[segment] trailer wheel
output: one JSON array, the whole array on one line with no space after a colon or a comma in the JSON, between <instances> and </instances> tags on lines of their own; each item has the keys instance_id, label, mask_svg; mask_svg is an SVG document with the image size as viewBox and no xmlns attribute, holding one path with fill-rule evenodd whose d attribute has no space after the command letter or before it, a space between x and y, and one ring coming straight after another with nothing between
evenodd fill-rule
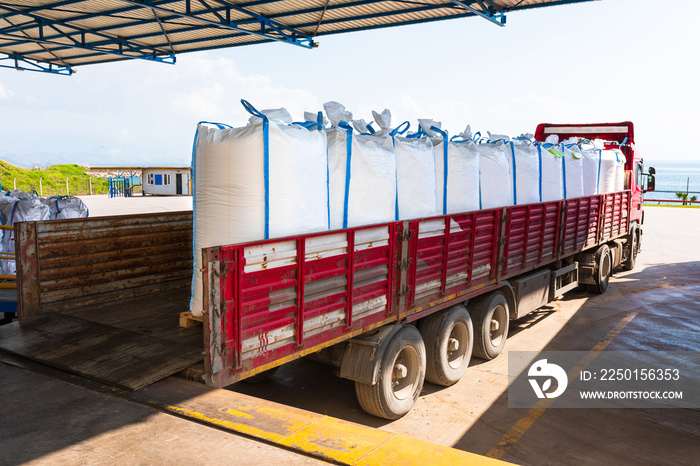
<instances>
[{"instance_id":1,"label":"trailer wheel","mask_svg":"<svg viewBox=\"0 0 700 466\"><path fill-rule=\"evenodd\" d=\"M426 380L437 385L448 386L452 385L460 380L468 368L473 348L473 328L471 318L465 307L460 304L447 310L425 317L421 323L420 330L425 344L427 361L426 366Z\"/></svg>"},{"instance_id":2,"label":"trailer wheel","mask_svg":"<svg viewBox=\"0 0 700 466\"><path fill-rule=\"evenodd\" d=\"M636 264L636 257L639 251L639 245L637 231L635 228L630 235L630 243L628 257L623 266L624 270L633 270Z\"/></svg>"},{"instance_id":3,"label":"trailer wheel","mask_svg":"<svg viewBox=\"0 0 700 466\"><path fill-rule=\"evenodd\" d=\"M397 332L388 343L378 367L377 383L373 385L355 381L356 396L363 410L370 414L387 419L397 419L407 413L412 408L420 393L424 383L426 364L426 355L425 346L419 331L414 326L406 326Z\"/></svg>"},{"instance_id":4,"label":"trailer wheel","mask_svg":"<svg viewBox=\"0 0 700 466\"><path fill-rule=\"evenodd\" d=\"M509 309L507 300L504 294L500 291L496 291L471 301L470 309L474 325L474 345L473 352L475 356L483 359L490 360L496 357L502 352L506 342L508 332L509 320Z\"/></svg>"},{"instance_id":5,"label":"trailer wheel","mask_svg":"<svg viewBox=\"0 0 700 466\"><path fill-rule=\"evenodd\" d=\"M602 245L596 252L594 257L595 269L594 278L595 284L591 284L587 285L588 291L593 293L602 294L607 290L610 277L612 274L612 259L610 250L607 245Z\"/></svg>"}]
</instances>

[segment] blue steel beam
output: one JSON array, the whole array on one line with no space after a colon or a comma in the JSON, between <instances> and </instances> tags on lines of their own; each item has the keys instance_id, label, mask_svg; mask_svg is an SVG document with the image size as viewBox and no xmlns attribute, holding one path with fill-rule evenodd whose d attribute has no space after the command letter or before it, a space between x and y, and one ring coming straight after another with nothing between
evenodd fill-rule
<instances>
[{"instance_id":1,"label":"blue steel beam","mask_svg":"<svg viewBox=\"0 0 700 466\"><path fill-rule=\"evenodd\" d=\"M219 21L212 21L194 14L191 10L183 12L160 6L168 2L159 2L155 0L119 0L126 3L163 12L178 17L195 21L213 27L238 31L250 35L273 41L277 41L312 49L317 46L312 37L296 29L231 3L221 0L216 0L225 6L221 8L213 8L204 0L187 0L188 7L194 1L205 7L198 13L213 13ZM230 19L231 10L237 11L253 18L253 20L246 20L246 24L258 23L260 31L240 27L240 22L235 22Z\"/></svg>"},{"instance_id":2,"label":"blue steel beam","mask_svg":"<svg viewBox=\"0 0 700 466\"><path fill-rule=\"evenodd\" d=\"M493 1L489 0L464 1L456 0L450 0L456 5L470 11L476 15L486 19L491 22L501 27L504 27L506 23L506 18L505 14ZM473 6L476 3L480 8L479 10Z\"/></svg>"},{"instance_id":3,"label":"blue steel beam","mask_svg":"<svg viewBox=\"0 0 700 466\"><path fill-rule=\"evenodd\" d=\"M69 66L53 64L30 59L20 54L6 54L0 53L0 67L15 69L21 71L27 71L44 72L61 75L68 76L76 72ZM11 64L6 63L8 60Z\"/></svg>"},{"instance_id":4,"label":"blue steel beam","mask_svg":"<svg viewBox=\"0 0 700 466\"><path fill-rule=\"evenodd\" d=\"M127 58L136 58L172 64L176 61L174 54L160 51L155 48L139 44L130 40L110 36L102 32L79 27L69 24L72 20L68 19L63 21L48 19L41 16L8 6L0 2L0 8L15 14L31 17L33 21L0 30L0 36L16 42L4 45L7 46L17 45L28 42L56 46L88 50L92 52L115 55ZM87 42L85 38L87 34L102 38L98 41ZM26 31L32 29L37 29L39 37L32 37ZM13 24L6 13L0 13L0 18L5 19L8 23ZM60 38L69 40L72 44L56 41ZM21 32L22 36L9 33L14 31ZM47 36L47 31L54 31ZM129 53L124 52L125 48Z\"/></svg>"},{"instance_id":5,"label":"blue steel beam","mask_svg":"<svg viewBox=\"0 0 700 466\"><path fill-rule=\"evenodd\" d=\"M449 8L455 10L463 10L456 7L448 0L448 2L439 4L424 4L400 11L390 11L367 14L350 17L340 17L322 22L326 24L335 24L357 20L381 18L401 14L409 14L428 10ZM437 18L402 21L398 21L390 26L417 24L428 21L443 20L476 16L471 12L464 9L463 13ZM323 8L311 8L313 9L283 12L270 16L274 18L301 14L318 13ZM389 27L385 24L375 26L354 28L318 34L320 35L333 34L340 32L354 32ZM210 41L211 37L200 38L173 42L173 47ZM269 38L253 41L248 41L238 44L229 44L225 47L233 47L271 42ZM354 2L343 4L329 5L329 11L334 5L337 9L347 5L358 6L369 2L358 0ZM214 37L217 39L230 39L245 36L245 33L232 33ZM316 27L317 21L294 25L298 28ZM186 32L197 28L193 27L170 31L172 35L178 32ZM205 46L186 50L188 52L207 50L212 48ZM139 39L156 35L151 33L133 37ZM404 2L416 6L417 2ZM86 58L82 55L71 58Z\"/></svg>"}]
</instances>

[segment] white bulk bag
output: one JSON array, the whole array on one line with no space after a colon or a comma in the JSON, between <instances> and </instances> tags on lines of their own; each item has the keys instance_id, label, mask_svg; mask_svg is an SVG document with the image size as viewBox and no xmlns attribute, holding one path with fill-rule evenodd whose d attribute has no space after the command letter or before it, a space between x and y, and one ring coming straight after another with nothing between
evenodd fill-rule
<instances>
[{"instance_id":1,"label":"white bulk bag","mask_svg":"<svg viewBox=\"0 0 700 466\"><path fill-rule=\"evenodd\" d=\"M19 199L27 199L37 197L39 197L37 193L35 191L31 193L16 189L14 190L7 192L7 196L13 197Z\"/></svg>"},{"instance_id":2,"label":"white bulk bag","mask_svg":"<svg viewBox=\"0 0 700 466\"><path fill-rule=\"evenodd\" d=\"M558 135L549 135L544 144L537 145L541 171L542 197L542 202L556 201L564 199L564 189L563 166L564 168L563 154L559 149L557 145L558 139Z\"/></svg>"},{"instance_id":3,"label":"white bulk bag","mask_svg":"<svg viewBox=\"0 0 700 466\"><path fill-rule=\"evenodd\" d=\"M352 114L336 102L327 102L324 107L333 127L327 131L328 145L330 223L332 229L337 229L393 221L396 213L396 164L392 138L388 134L376 136L356 133L349 124L352 120Z\"/></svg>"},{"instance_id":4,"label":"white bulk bag","mask_svg":"<svg viewBox=\"0 0 700 466\"><path fill-rule=\"evenodd\" d=\"M394 135L394 145L396 160L397 194L398 204L398 219L408 219L438 215L437 202L436 173L434 149L431 141L428 137L410 138Z\"/></svg>"},{"instance_id":5,"label":"white bulk bag","mask_svg":"<svg viewBox=\"0 0 700 466\"><path fill-rule=\"evenodd\" d=\"M87 207L81 199L73 196L53 196L47 199L51 210L51 218L56 219L87 218L89 215L89 211Z\"/></svg>"},{"instance_id":6,"label":"white bulk bag","mask_svg":"<svg viewBox=\"0 0 700 466\"><path fill-rule=\"evenodd\" d=\"M626 178L625 165L626 161L626 157L620 150L614 149L613 152L615 153L617 162L615 174L615 192L617 192L625 190Z\"/></svg>"},{"instance_id":7,"label":"white bulk bag","mask_svg":"<svg viewBox=\"0 0 700 466\"><path fill-rule=\"evenodd\" d=\"M385 109L380 113L373 111L372 113L375 121L382 129L373 135L378 136L383 136L388 133L393 138L393 142L396 164L396 189L397 207L395 219L400 220L438 215L437 208L437 197L434 152L431 140L427 137L405 137L399 136L407 131L411 125L406 121L390 132L391 116L389 110Z\"/></svg>"},{"instance_id":8,"label":"white bulk bag","mask_svg":"<svg viewBox=\"0 0 700 466\"><path fill-rule=\"evenodd\" d=\"M49 220L51 216L48 204L45 200L37 197L30 197L30 198L19 200L13 203L5 203L3 215L7 210L9 219L6 225L11 226L18 222ZM7 259L0 259L0 271L4 274L14 275L16 272L16 264L15 260ZM14 231L8 231L9 235L3 235L3 252L15 253Z\"/></svg>"},{"instance_id":9,"label":"white bulk bag","mask_svg":"<svg viewBox=\"0 0 700 466\"><path fill-rule=\"evenodd\" d=\"M487 209L513 205L513 190L512 161L506 152L506 138L489 141L494 141L492 142L478 144L479 154L481 209Z\"/></svg>"},{"instance_id":10,"label":"white bulk bag","mask_svg":"<svg viewBox=\"0 0 700 466\"><path fill-rule=\"evenodd\" d=\"M0 196L0 216L3 225L9 225L14 206L14 204L20 199L8 193L5 195Z\"/></svg>"},{"instance_id":11,"label":"white bulk bag","mask_svg":"<svg viewBox=\"0 0 700 466\"><path fill-rule=\"evenodd\" d=\"M536 203L540 202L540 192L541 188L540 179L540 173L539 154L536 146L526 138L520 138L509 143L506 150L510 152L510 157L515 176L513 177L514 189L514 204L517 205Z\"/></svg>"},{"instance_id":12,"label":"white bulk bag","mask_svg":"<svg viewBox=\"0 0 700 466\"><path fill-rule=\"evenodd\" d=\"M15 205L19 200L18 198L10 195L8 192L7 195L0 196L0 214L3 225L13 226L11 220ZM10 230L6 230L2 230L0 245L0 252L14 252L14 242L12 239L14 231ZM0 273L9 274L8 259L0 259ZM10 243L13 247L12 251L10 251Z\"/></svg>"},{"instance_id":13,"label":"white bulk bag","mask_svg":"<svg viewBox=\"0 0 700 466\"><path fill-rule=\"evenodd\" d=\"M599 194L611 193L616 191L616 181L618 162L618 158L615 150L599 150L600 163L599 164L599 175L598 190Z\"/></svg>"},{"instance_id":14,"label":"white bulk bag","mask_svg":"<svg viewBox=\"0 0 700 466\"><path fill-rule=\"evenodd\" d=\"M584 195L583 178L583 158L580 147L578 145L578 138L571 138L563 142L561 147L564 158L565 188L564 190L566 199L582 197Z\"/></svg>"},{"instance_id":15,"label":"white bulk bag","mask_svg":"<svg viewBox=\"0 0 700 466\"><path fill-rule=\"evenodd\" d=\"M193 151L194 213L194 256L195 260L191 309L194 315L202 315L201 248L321 231L328 229L328 198L327 189L328 177L326 136L323 128L310 129L302 125L288 124L291 119L285 109L259 112L243 100L244 107L253 115L246 127L233 128L222 125L213 128L203 124L198 124Z\"/></svg>"},{"instance_id":16,"label":"white bulk bag","mask_svg":"<svg viewBox=\"0 0 700 466\"><path fill-rule=\"evenodd\" d=\"M590 142L585 142L581 145L583 180L583 196L592 196L598 194L598 178L600 159L598 150L595 149L595 145Z\"/></svg>"},{"instance_id":17,"label":"white bulk bag","mask_svg":"<svg viewBox=\"0 0 700 466\"><path fill-rule=\"evenodd\" d=\"M437 213L443 215L478 210L480 203L479 176L479 163L478 148L472 139L471 131L469 125L463 133L449 140L447 132L441 130L441 123L426 119L419 121L422 131L430 137L433 142L435 161Z\"/></svg>"}]
</instances>

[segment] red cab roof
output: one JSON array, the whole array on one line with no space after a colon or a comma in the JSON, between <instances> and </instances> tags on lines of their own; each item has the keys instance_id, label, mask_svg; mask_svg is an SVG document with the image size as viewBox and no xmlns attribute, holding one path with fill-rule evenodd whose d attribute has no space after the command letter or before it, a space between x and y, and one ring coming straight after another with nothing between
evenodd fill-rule
<instances>
[{"instance_id":1,"label":"red cab roof","mask_svg":"<svg viewBox=\"0 0 700 466\"><path fill-rule=\"evenodd\" d=\"M559 124L543 123L538 125L536 130L535 137L537 141L544 142L547 136L554 134L558 135L560 141L571 137L577 137L591 139L599 138L608 141L616 141L620 143L627 138L627 144L634 144L634 131L632 122L623 122L619 123L604 123L582 124Z\"/></svg>"}]
</instances>

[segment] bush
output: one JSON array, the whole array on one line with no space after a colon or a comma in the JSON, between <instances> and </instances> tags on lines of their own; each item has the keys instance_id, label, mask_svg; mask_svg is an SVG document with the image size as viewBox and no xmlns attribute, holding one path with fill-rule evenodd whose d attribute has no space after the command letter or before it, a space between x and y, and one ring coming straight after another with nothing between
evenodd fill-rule
<instances>
[{"instance_id":1,"label":"bush","mask_svg":"<svg viewBox=\"0 0 700 466\"><path fill-rule=\"evenodd\" d=\"M90 195L90 184L92 184L92 194L107 194L108 184L107 179L91 177L86 171L85 167L78 165L56 165L50 166L45 169L35 170L22 168L0 160L0 181L3 191L8 191L16 188L23 191L30 192L35 191L45 197L55 195Z\"/></svg>"}]
</instances>

